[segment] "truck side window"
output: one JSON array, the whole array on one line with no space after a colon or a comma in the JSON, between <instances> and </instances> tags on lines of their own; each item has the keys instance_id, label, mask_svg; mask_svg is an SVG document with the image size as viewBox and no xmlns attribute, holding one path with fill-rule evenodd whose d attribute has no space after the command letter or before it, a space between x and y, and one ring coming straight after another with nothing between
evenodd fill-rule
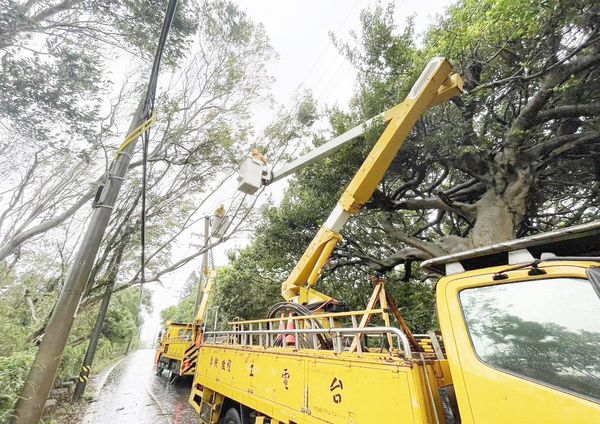
<instances>
[{"instance_id":1,"label":"truck side window","mask_svg":"<svg viewBox=\"0 0 600 424\"><path fill-rule=\"evenodd\" d=\"M550 279L503 284L466 289L460 292L460 299L469 332L476 352L482 361L494 367L600 401L600 298L588 280L573 278L555 278Z\"/></svg>"}]
</instances>

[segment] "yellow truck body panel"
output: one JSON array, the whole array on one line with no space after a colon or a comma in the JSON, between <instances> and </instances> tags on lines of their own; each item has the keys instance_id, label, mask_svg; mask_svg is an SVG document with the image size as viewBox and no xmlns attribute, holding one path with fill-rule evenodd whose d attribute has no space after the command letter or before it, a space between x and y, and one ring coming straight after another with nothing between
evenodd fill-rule
<instances>
[{"instance_id":1,"label":"yellow truck body panel","mask_svg":"<svg viewBox=\"0 0 600 424\"><path fill-rule=\"evenodd\" d=\"M481 424L530 423L561 424L565 423L594 424L600 422L600 344L596 343L600 335L599 262L580 260L556 260L512 268L505 265L464 272L442 278L437 285L437 306L447 360L439 359L440 352L428 353L413 350L409 356L397 349L355 352L349 350L349 339L336 350L303 349L296 347L275 347L264 339L256 345L257 335L243 329L226 338L202 344L190 402L201 413L204 393L219 394L211 415L205 415L204 423L216 423L222 406L229 400L256 412L256 422L289 423L448 423L439 389L453 387L462 423ZM531 285L537 295L523 298L509 297L505 308L494 310L493 300L479 299L475 308L482 313L478 326L490 324L486 321L497 312L531 317L520 321L527 328L536 328L535 315L554 318L572 325L570 333L575 338L561 339L561 325L553 323L540 335L530 331L495 342L500 352L512 360L507 365L491 363L488 357L482 357L470 310L466 309L463 293L491 288L502 294L521 285ZM514 337L522 337L522 347L533 350L534 356L519 358L532 352L514 350L510 345ZM533 375L537 367L560 379L554 381ZM568 293L571 287L584 288L577 303ZM526 364L520 371L509 368L515 364ZM596 270L595 282L587 273ZM574 342L571 346L561 346L565 340ZM552 346L547 352L539 347ZM545 294L549 294L547 310ZM330 328L321 330L327 332L337 330Z\"/></svg>"},{"instance_id":2,"label":"yellow truck body panel","mask_svg":"<svg viewBox=\"0 0 600 424\"><path fill-rule=\"evenodd\" d=\"M379 423L388 422L392 416L395 422L410 423L424 423L435 422L434 416L442 414L437 388L451 383L447 361L410 361L383 353L340 353L307 349L295 350L288 348L237 347L206 344L201 347L194 385L206 387L267 416L282 422L309 423ZM424 372L429 372L429 380L433 386L430 394L425 383ZM437 410L433 410L430 396L434 396Z\"/></svg>"}]
</instances>

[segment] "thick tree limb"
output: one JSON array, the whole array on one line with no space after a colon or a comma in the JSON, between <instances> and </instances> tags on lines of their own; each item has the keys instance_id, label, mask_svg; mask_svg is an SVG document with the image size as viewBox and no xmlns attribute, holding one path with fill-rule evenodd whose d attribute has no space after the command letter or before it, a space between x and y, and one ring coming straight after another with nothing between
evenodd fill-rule
<instances>
[{"instance_id":1,"label":"thick tree limb","mask_svg":"<svg viewBox=\"0 0 600 424\"><path fill-rule=\"evenodd\" d=\"M417 210L428 209L435 209L455 213L470 221L475 219L476 215L476 209L475 205L457 202L448 203L443 201L440 197L432 197L430 198L418 198L398 200L392 200L391 202L395 209Z\"/></svg>"},{"instance_id":2,"label":"thick tree limb","mask_svg":"<svg viewBox=\"0 0 600 424\"><path fill-rule=\"evenodd\" d=\"M567 80L571 76L600 63L600 58L599 47L595 47L590 53L574 59L570 62L564 64L547 74L542 83L540 88L534 95L530 97L527 103L513 123L506 137L506 142L507 148L505 152L508 156L508 160L514 160L516 155L516 151L526 131L530 128L536 125L538 115L543 108L554 93L556 88Z\"/></svg>"},{"instance_id":3,"label":"thick tree limb","mask_svg":"<svg viewBox=\"0 0 600 424\"><path fill-rule=\"evenodd\" d=\"M73 205L57 216L51 219L42 222L26 230L18 232L0 246L0 261L11 255L15 249L16 249L26 241L59 225L74 214L90 200L94 197L98 186L104 179L104 175L94 183L89 190L80 197ZM142 161L140 160L131 163L129 167L130 170L141 165Z\"/></svg>"},{"instance_id":4,"label":"thick tree limb","mask_svg":"<svg viewBox=\"0 0 600 424\"><path fill-rule=\"evenodd\" d=\"M536 125L542 123L555 119L568 118L573 118L587 116L594 116L600 114L600 103L591 103L589 104L567 105L555 107L545 111L539 112L535 120Z\"/></svg>"},{"instance_id":5,"label":"thick tree limb","mask_svg":"<svg viewBox=\"0 0 600 424\"><path fill-rule=\"evenodd\" d=\"M264 190L264 186L255 196L250 206L243 216L241 216L239 222L226 234L224 236L209 244L204 246L195 252L164 268L145 280L144 283L156 282L159 281L162 276L178 269L200 255L218 245L227 241L235 234L236 234L242 224L246 220L257 201ZM136 277L140 274L138 273L126 283L121 284L113 289L113 293L119 292L128 288L142 283L143 282ZM99 295L87 298L81 302L80 307L88 306L97 302L103 297ZM237 211L232 218L232 222L237 215Z\"/></svg>"},{"instance_id":6,"label":"thick tree limb","mask_svg":"<svg viewBox=\"0 0 600 424\"><path fill-rule=\"evenodd\" d=\"M72 8L76 5L83 2L81 0L63 0L63 1L55 5L46 8L41 10L33 16L31 18L32 21L38 23L55 15L59 13Z\"/></svg>"},{"instance_id":7,"label":"thick tree limb","mask_svg":"<svg viewBox=\"0 0 600 424\"><path fill-rule=\"evenodd\" d=\"M509 77L476 86L472 91L476 91L480 90L493 88L513 82L519 81L520 82L526 82L540 77L568 61L582 50L591 44L599 40L600 40L600 37L596 37L583 43L561 59L535 73L528 75L518 75L523 70L521 69L513 75Z\"/></svg>"},{"instance_id":8,"label":"thick tree limb","mask_svg":"<svg viewBox=\"0 0 600 424\"><path fill-rule=\"evenodd\" d=\"M600 132L585 132L587 133L575 134L571 134L553 138L542 143L538 144L524 152L531 160L540 161L555 150L565 145L575 143L578 145L585 143L597 141L600 137Z\"/></svg>"},{"instance_id":9,"label":"thick tree limb","mask_svg":"<svg viewBox=\"0 0 600 424\"><path fill-rule=\"evenodd\" d=\"M228 240L231 235L228 236L202 247L202 248L178 261L171 265L164 268L145 280L144 284L160 281L160 277L173 271L188 263L193 259L198 257L205 252L227 240ZM128 281L115 287L112 291L113 294L142 283L141 279L133 278ZM104 294L101 295L91 296L81 302L80 307L84 307L92 305L101 300Z\"/></svg>"},{"instance_id":10,"label":"thick tree limb","mask_svg":"<svg viewBox=\"0 0 600 424\"><path fill-rule=\"evenodd\" d=\"M429 257L441 256L447 253L441 248L433 243L424 241L414 237L412 237L396 229L392 222L391 215L388 215L387 218L382 221L383 228L387 235L396 241L403 243L422 252L421 256L425 255ZM410 252L416 255L416 252Z\"/></svg>"},{"instance_id":11,"label":"thick tree limb","mask_svg":"<svg viewBox=\"0 0 600 424\"><path fill-rule=\"evenodd\" d=\"M480 181L476 181L476 183L465 186L457 190L454 190L449 196L447 192L443 192L444 195L453 201L464 202L467 200L472 201L477 201L486 190L486 184Z\"/></svg>"},{"instance_id":12,"label":"thick tree limb","mask_svg":"<svg viewBox=\"0 0 600 424\"><path fill-rule=\"evenodd\" d=\"M338 268L354 264L362 264L379 273L385 273L391 271L397 266L410 261L419 260L423 260L431 258L431 255L417 248L409 247L400 250L384 258L380 258L376 257L356 251L348 252L338 252L336 256L344 258L347 260L341 261L339 265L333 264L331 268Z\"/></svg>"}]
</instances>

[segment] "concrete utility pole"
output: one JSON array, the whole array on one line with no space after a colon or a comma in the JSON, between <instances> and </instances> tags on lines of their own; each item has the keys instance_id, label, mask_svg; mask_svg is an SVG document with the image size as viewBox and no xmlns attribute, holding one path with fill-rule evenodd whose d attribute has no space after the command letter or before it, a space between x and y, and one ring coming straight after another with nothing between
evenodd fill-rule
<instances>
[{"instance_id":1,"label":"concrete utility pole","mask_svg":"<svg viewBox=\"0 0 600 424\"><path fill-rule=\"evenodd\" d=\"M40 421L48 395L51 389L82 295L90 276L91 271L114 206L137 143L136 137L115 159L108 173L106 181L97 197L90 222L65 281L58 300L51 316L28 377L16 406L15 424L34 424ZM159 44L153 66L153 73L148 90L142 98L135 112L128 131L128 135L146 121L146 107L152 87L156 87L156 78L162 54L162 49L172 21L177 1L171 0L168 5Z\"/></svg>"},{"instance_id":2,"label":"concrete utility pole","mask_svg":"<svg viewBox=\"0 0 600 424\"><path fill-rule=\"evenodd\" d=\"M112 260L109 265L108 280L103 298L100 307L94 328L91 334L87 349L73 395L73 400L80 399L85 391L89 376L106 317L120 265L126 246L133 231L129 229L129 232L118 247Z\"/></svg>"},{"instance_id":3,"label":"concrete utility pole","mask_svg":"<svg viewBox=\"0 0 600 424\"><path fill-rule=\"evenodd\" d=\"M46 400L54 380L79 304L82 294L85 288L102 239L118 195L122 183L136 145L136 140L130 144L116 160L99 197L100 201L93 210L91 220L65 281L61 292L48 323L29 375L17 404L15 424L29 424L38 423L41 418ZM133 117L128 133L137 128L143 121L143 106L145 102L145 97L140 103Z\"/></svg>"}]
</instances>

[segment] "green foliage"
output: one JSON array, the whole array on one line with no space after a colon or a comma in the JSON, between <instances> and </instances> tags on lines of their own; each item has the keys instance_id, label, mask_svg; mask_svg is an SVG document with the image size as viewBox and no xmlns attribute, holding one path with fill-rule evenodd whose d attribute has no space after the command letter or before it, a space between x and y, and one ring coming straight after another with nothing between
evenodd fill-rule
<instances>
[{"instance_id":1,"label":"green foliage","mask_svg":"<svg viewBox=\"0 0 600 424\"><path fill-rule=\"evenodd\" d=\"M140 321L139 298L139 291L131 289L117 294L112 299L107 314L105 324L102 331L102 335L112 342L124 346L124 341L128 341L136 337L142 322ZM150 301L149 292L145 292L143 305L142 306L146 311L150 310L149 303Z\"/></svg>"},{"instance_id":2,"label":"green foliage","mask_svg":"<svg viewBox=\"0 0 600 424\"><path fill-rule=\"evenodd\" d=\"M0 214L0 236L7 258L0 261L0 352L1 361L12 361L24 377L27 373L26 364L18 358L34 354L81 240L89 207L76 212L94 190L114 154L136 101L144 91L147 65L152 61L163 20L167 0L139 0L66 2L17 2L10 0L0 6L0 129L0 149L9 155L0 162L0 175L3 179ZM248 112L250 106L267 94L269 79L267 67L274 54L263 27L254 23L240 8L230 1L190 2L181 0L169 35L160 79L167 86L156 98L158 122L151 132L152 157L148 167L146 270L147 284L156 281L173 261L172 249L181 234L197 222L207 195L224 181L237 163L239 152L251 133ZM106 287L115 288L93 365L94 372L136 346L140 328L139 267L139 217L141 182L138 149L112 214L62 358L57 378L73 377L78 372ZM23 378L7 386L6 401L0 405L0 414L9 415ZM196 292L189 290L178 320L190 320ZM35 243L5 243L21 233L35 234ZM149 292L144 289L141 304L147 311L151 308ZM304 109L305 120L314 119L315 109Z\"/></svg>"},{"instance_id":3,"label":"green foliage","mask_svg":"<svg viewBox=\"0 0 600 424\"><path fill-rule=\"evenodd\" d=\"M107 19L112 20L127 42L136 48L149 59L153 58L157 43L161 30L168 1L164 0L123 0L119 2L102 0L97 2L95 12ZM196 33L198 23L196 16L198 12L194 3L190 1L185 0L178 3L165 49L165 59L167 64L176 65L187 53L190 43L190 36Z\"/></svg>"},{"instance_id":4,"label":"green foliage","mask_svg":"<svg viewBox=\"0 0 600 424\"><path fill-rule=\"evenodd\" d=\"M177 305L171 306L162 310L160 313L161 321L162 325L166 325L166 321L179 322L191 322L194 317L193 315L196 298L196 293L192 292L187 296L183 298L181 302Z\"/></svg>"},{"instance_id":5,"label":"green foliage","mask_svg":"<svg viewBox=\"0 0 600 424\"><path fill-rule=\"evenodd\" d=\"M337 36L332 35L334 42L345 57L355 66L359 69L358 79L359 87L356 95L351 102L353 112L369 118L398 103L406 96L414 78L420 71L419 62L415 63L415 57L417 53L414 40L414 32L412 20L408 20L403 28L398 31L393 18L394 4L390 3L385 7L378 3L373 10L366 9L361 12L361 33L350 32L350 42L342 42Z\"/></svg>"},{"instance_id":6,"label":"green foliage","mask_svg":"<svg viewBox=\"0 0 600 424\"><path fill-rule=\"evenodd\" d=\"M529 39L544 42L539 35L548 30L550 25L558 25L561 20L571 18L574 11L572 1L569 5L559 0L546 0L542 1L528 0L488 0L484 1L464 0L448 10L448 18L441 21L440 25L432 30L428 37L432 47L452 56L462 53L467 48L493 48L500 43L507 45ZM585 7L585 2L580 2L580 6ZM564 13L571 15L566 17Z\"/></svg>"},{"instance_id":7,"label":"green foliage","mask_svg":"<svg viewBox=\"0 0 600 424\"><path fill-rule=\"evenodd\" d=\"M216 282L216 288L210 304L219 306L220 322L228 322L235 318L248 319L266 316L266 312L278 297L281 280L270 278L267 270L280 269L281 261L265 252L261 252L259 245L255 245L243 251L232 261L232 265L220 270Z\"/></svg>"},{"instance_id":8,"label":"green foliage","mask_svg":"<svg viewBox=\"0 0 600 424\"><path fill-rule=\"evenodd\" d=\"M10 356L0 356L0 387L2 387L2 392L0 395L0 423L8 423L12 417L12 413L18 397L18 393L24 382L34 357L33 354L20 352Z\"/></svg>"},{"instance_id":9,"label":"green foliage","mask_svg":"<svg viewBox=\"0 0 600 424\"><path fill-rule=\"evenodd\" d=\"M42 55L35 54L28 57L6 54L2 55L0 61L0 118L10 118L15 124L15 129L37 140L48 139L55 142L59 135L56 131L56 123L62 123L69 134L81 134L88 138L92 138L92 129L90 125L97 116L96 95L100 89L102 80L99 58L75 44L64 43L52 49L54 61L50 61ZM50 116L54 119L52 123L47 121Z\"/></svg>"},{"instance_id":10,"label":"green foliage","mask_svg":"<svg viewBox=\"0 0 600 424\"><path fill-rule=\"evenodd\" d=\"M0 422L5 422L10 417L20 389L26 378L35 353L35 339L45 319L50 313L58 294L51 285L45 286L45 280L41 274L33 273L22 276L19 284L15 284L15 276L2 270L3 275L0 279L0 291L4 294L0 299L0 314L4 317L0 326L0 384L3 389L0 398ZM114 294L108 313L94 363L93 370L97 371L123 355L129 343L133 340L134 349L141 324L139 317L139 294L135 289ZM98 310L97 307L80 310L62 359L57 378L59 380L77 375L88 344L88 338L93 328ZM144 296L144 306L148 308L149 296Z\"/></svg>"},{"instance_id":11,"label":"green foliage","mask_svg":"<svg viewBox=\"0 0 600 424\"><path fill-rule=\"evenodd\" d=\"M134 0L111 1L101 0L62 3L63 8L48 3L32 11L31 7L11 0L3 3L0 13L0 119L12 121L13 130L26 137L39 141L54 143L63 138L65 132L71 137L82 137L94 143L101 94L109 82L105 75L107 61L117 59L118 54L134 50L149 60L153 58L164 17L167 1L161 0L146 1ZM165 52L165 64L174 65L185 56L190 42L190 37L196 30L196 11L183 0L178 6Z\"/></svg>"},{"instance_id":12,"label":"green foliage","mask_svg":"<svg viewBox=\"0 0 600 424\"><path fill-rule=\"evenodd\" d=\"M315 121L318 117L317 105L312 95L308 94L307 97L303 98L298 106L297 117L299 123L304 126L310 127Z\"/></svg>"}]
</instances>

